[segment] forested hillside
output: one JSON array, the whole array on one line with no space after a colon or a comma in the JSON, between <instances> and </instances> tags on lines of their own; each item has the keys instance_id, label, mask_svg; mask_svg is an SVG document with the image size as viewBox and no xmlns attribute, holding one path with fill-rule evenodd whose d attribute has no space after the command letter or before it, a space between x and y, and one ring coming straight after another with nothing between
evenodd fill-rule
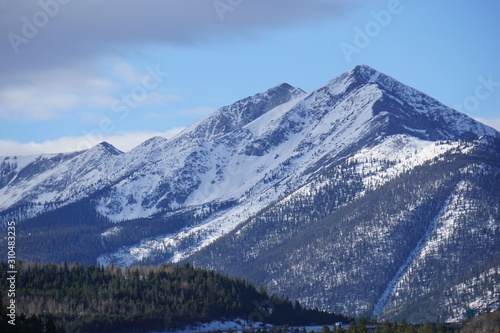
<instances>
[{"instance_id":1,"label":"forested hillside","mask_svg":"<svg viewBox=\"0 0 500 333\"><path fill-rule=\"evenodd\" d=\"M231 279L223 275L189 266L163 265L159 266L120 268L113 266L103 267L74 265L32 264L19 264L16 284L17 288L15 297L17 322L15 327L6 323L5 306L8 300L5 294L2 303L1 324L2 332L41 332L45 331L86 332L136 332L159 331L184 327L185 325L224 319L261 320L268 323L302 325L313 323L330 323L350 319L321 311L304 309L299 303L275 296L271 296L263 289L258 290L242 279ZM0 285L1 290L8 290L7 265L2 263L0 269L2 273Z\"/></svg>"}]
</instances>

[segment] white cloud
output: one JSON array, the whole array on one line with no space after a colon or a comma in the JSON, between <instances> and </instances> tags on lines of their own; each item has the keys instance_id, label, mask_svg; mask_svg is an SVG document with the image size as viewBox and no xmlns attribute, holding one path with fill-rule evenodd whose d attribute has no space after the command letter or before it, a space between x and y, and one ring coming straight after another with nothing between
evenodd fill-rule
<instances>
[{"instance_id":1,"label":"white cloud","mask_svg":"<svg viewBox=\"0 0 500 333\"><path fill-rule=\"evenodd\" d=\"M150 138L156 136L161 136L166 138L170 138L181 132L185 128L179 127L163 132L150 132L146 131L124 132L118 132L115 134L107 136L105 135L101 136L89 135L77 137L64 137L39 143L35 142L23 143L7 140L0 140L0 156L29 155L34 155L50 153L63 153L87 149L98 144L104 140L122 151L128 151Z\"/></svg>"},{"instance_id":2,"label":"white cloud","mask_svg":"<svg viewBox=\"0 0 500 333\"><path fill-rule=\"evenodd\" d=\"M22 87L10 88L0 91L0 118L6 119L41 120L53 119L58 117L60 111L64 111L76 106L78 102L77 96L65 91L48 91L42 87L30 86L32 87Z\"/></svg>"},{"instance_id":3,"label":"white cloud","mask_svg":"<svg viewBox=\"0 0 500 333\"><path fill-rule=\"evenodd\" d=\"M127 63L117 58L111 58L101 62L107 64L110 68L97 69L98 65L78 66L34 71L29 77L24 73L19 73L10 77L10 82L4 81L0 83L0 119L30 121L48 120L60 118L68 111L78 108L85 108L88 114L94 110L110 109L123 102L136 94L145 92L134 104L148 105L155 104L163 104L182 100L182 97L172 93L168 90L166 84L157 84L147 88L143 86L144 82L151 83L150 74L147 68L141 68L137 70Z\"/></svg>"},{"instance_id":4,"label":"white cloud","mask_svg":"<svg viewBox=\"0 0 500 333\"><path fill-rule=\"evenodd\" d=\"M113 71L116 76L131 85L136 85L141 84L144 77L144 75L135 70L131 65L124 61L120 59L116 59L113 67Z\"/></svg>"},{"instance_id":5,"label":"white cloud","mask_svg":"<svg viewBox=\"0 0 500 333\"><path fill-rule=\"evenodd\" d=\"M34 72L28 77L23 73L10 77L9 84L0 85L0 118L10 120L36 121L60 118L65 112L74 108L84 106L88 107L109 104L112 98L108 95L117 87L112 81L102 78L94 71L88 68L74 67L54 70L42 70Z\"/></svg>"}]
</instances>

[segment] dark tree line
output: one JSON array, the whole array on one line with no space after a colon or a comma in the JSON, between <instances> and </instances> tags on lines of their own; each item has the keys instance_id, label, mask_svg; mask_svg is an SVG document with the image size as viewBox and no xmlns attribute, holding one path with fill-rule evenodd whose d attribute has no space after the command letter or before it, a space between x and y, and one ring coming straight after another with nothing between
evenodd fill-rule
<instances>
[{"instance_id":1,"label":"dark tree line","mask_svg":"<svg viewBox=\"0 0 500 333\"><path fill-rule=\"evenodd\" d=\"M16 298L18 321L15 328L20 332L64 331L71 332L135 332L172 329L198 323L226 319L251 319L252 314L259 313L266 314L258 317L271 324L284 324L305 325L311 323L328 323L349 319L320 311L303 308L299 303L275 296L269 296L263 287L258 290L244 280L231 278L214 272L194 268L189 265L181 266L172 265L150 266L140 266L122 269L115 266L102 267L98 266L39 264L23 263L18 268ZM0 285L1 290L8 289L5 273L8 269L6 263L0 263L2 275ZM8 301L5 297L2 301L2 310ZM3 329L7 324L2 321Z\"/></svg>"}]
</instances>

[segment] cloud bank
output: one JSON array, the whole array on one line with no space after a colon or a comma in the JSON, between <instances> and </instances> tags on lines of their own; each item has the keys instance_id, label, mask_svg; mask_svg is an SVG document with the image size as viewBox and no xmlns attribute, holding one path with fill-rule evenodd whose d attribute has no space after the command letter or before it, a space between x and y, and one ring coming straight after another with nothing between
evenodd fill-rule
<instances>
[{"instance_id":1,"label":"cloud bank","mask_svg":"<svg viewBox=\"0 0 500 333\"><path fill-rule=\"evenodd\" d=\"M175 128L164 132L150 132L146 131L128 132L119 132L112 135L99 137L90 135L74 137L65 137L40 143L31 142L27 143L22 143L14 141L4 140L0 140L0 151L2 156L36 155L54 153L64 153L88 149L104 141L108 142L120 150L125 152L130 150L152 137L159 136L170 138L181 132L185 128Z\"/></svg>"},{"instance_id":2,"label":"cloud bank","mask_svg":"<svg viewBox=\"0 0 500 333\"><path fill-rule=\"evenodd\" d=\"M358 1L336 0L214 0L210 1L188 0L147 0L143 1L121 0L88 0L84 1L66 0L40 0L36 1L5 1L0 5L4 7L0 12L0 35L3 35L0 44L1 71L5 73L13 73L71 65L100 55L118 53L123 45L136 45L138 53L143 43L156 43L178 45L219 42L265 29L299 24L323 19L340 17L351 7L355 6Z\"/></svg>"}]
</instances>

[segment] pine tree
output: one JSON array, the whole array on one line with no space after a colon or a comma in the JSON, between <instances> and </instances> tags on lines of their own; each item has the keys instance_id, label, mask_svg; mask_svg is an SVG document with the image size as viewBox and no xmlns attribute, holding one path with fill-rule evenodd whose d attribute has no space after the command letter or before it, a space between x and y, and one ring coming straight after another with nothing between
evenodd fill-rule
<instances>
[{"instance_id":1,"label":"pine tree","mask_svg":"<svg viewBox=\"0 0 500 333\"><path fill-rule=\"evenodd\" d=\"M321 333L332 333L330 329L327 325L324 325L322 328L322 329Z\"/></svg>"},{"instance_id":2,"label":"pine tree","mask_svg":"<svg viewBox=\"0 0 500 333\"><path fill-rule=\"evenodd\" d=\"M45 332L48 333L57 333L58 331L55 323L53 319L52 318L48 318L45 324Z\"/></svg>"}]
</instances>

